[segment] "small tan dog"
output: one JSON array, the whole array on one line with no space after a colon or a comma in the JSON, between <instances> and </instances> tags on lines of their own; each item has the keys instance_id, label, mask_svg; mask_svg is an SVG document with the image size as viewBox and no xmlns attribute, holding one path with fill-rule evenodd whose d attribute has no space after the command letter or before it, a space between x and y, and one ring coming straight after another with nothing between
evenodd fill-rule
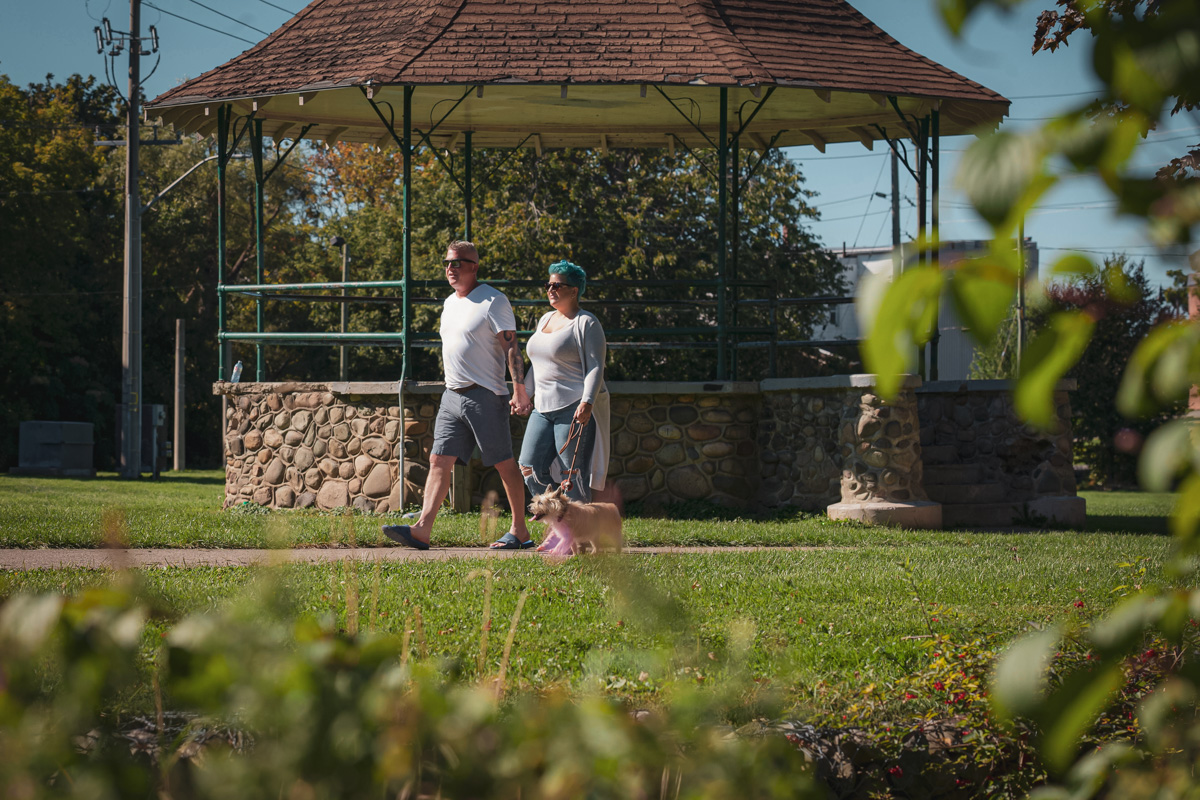
<instances>
[{"instance_id":1,"label":"small tan dog","mask_svg":"<svg viewBox=\"0 0 1200 800\"><path fill-rule=\"evenodd\" d=\"M547 522L547 534L536 550L553 555L575 555L583 552L620 551L623 545L622 520L616 505L600 502L584 504L564 496L560 487L533 497L529 509L534 520Z\"/></svg>"}]
</instances>

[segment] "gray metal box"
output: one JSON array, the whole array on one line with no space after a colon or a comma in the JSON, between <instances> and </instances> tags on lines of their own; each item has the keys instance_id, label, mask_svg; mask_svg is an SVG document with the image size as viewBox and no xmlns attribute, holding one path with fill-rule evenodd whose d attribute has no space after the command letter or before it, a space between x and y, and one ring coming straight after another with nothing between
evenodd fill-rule
<instances>
[{"instance_id":1,"label":"gray metal box","mask_svg":"<svg viewBox=\"0 0 1200 800\"><path fill-rule=\"evenodd\" d=\"M93 423L50 421L26 421L20 423L19 438L19 465L11 473L67 476L76 477L93 477L95 473L93 462Z\"/></svg>"}]
</instances>

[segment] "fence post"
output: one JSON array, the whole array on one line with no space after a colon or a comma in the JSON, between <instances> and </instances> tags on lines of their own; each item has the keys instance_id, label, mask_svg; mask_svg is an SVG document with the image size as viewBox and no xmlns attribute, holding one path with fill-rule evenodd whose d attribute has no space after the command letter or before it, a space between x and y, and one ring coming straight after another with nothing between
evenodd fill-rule
<instances>
[{"instance_id":1,"label":"fence post","mask_svg":"<svg viewBox=\"0 0 1200 800\"><path fill-rule=\"evenodd\" d=\"M175 381L174 400L174 428L173 469L177 471L185 469L185 448L184 443L185 421L185 394L184 390L185 372L185 328L183 319L176 319Z\"/></svg>"}]
</instances>

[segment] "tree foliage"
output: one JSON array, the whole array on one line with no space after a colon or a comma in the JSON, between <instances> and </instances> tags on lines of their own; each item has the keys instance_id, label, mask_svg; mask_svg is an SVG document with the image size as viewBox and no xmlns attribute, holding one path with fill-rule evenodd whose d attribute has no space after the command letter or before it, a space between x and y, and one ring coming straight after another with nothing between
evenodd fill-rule
<instances>
[{"instance_id":1,"label":"tree foliage","mask_svg":"<svg viewBox=\"0 0 1200 800\"><path fill-rule=\"evenodd\" d=\"M1057 0L1058 10L1045 10L1039 16L1034 36L1033 53L1041 51L1054 52L1058 47L1067 45L1071 34L1081 30L1088 31L1106 43L1122 24L1129 30L1146 31L1153 35L1150 27L1162 17L1166 5L1160 0L1102 0L1098 2L1082 2L1078 0ZM1193 145L1183 154L1172 159L1159 169L1159 178L1182 177L1200 172L1200 145ZM1200 84L1193 81L1174 83L1174 105L1170 112L1173 116L1181 111L1195 111L1200 104ZM1102 103L1095 105L1096 113L1119 113L1125 106L1121 103ZM1174 55L1163 50L1163 62L1172 59ZM1108 59L1107 50L1101 50L1102 58ZM1167 19L1176 15L1176 10L1172 9ZM1153 69L1152 63L1146 63L1147 68Z\"/></svg>"},{"instance_id":2,"label":"tree foliage","mask_svg":"<svg viewBox=\"0 0 1200 800\"><path fill-rule=\"evenodd\" d=\"M52 78L22 90L0 74L0 239L4 244L0 262L0 403L6 423L0 430L0 468L16 465L18 421L38 419L94 421L99 439L110 441L119 375L119 346L121 323L121 186L103 180L104 152L92 146L93 126L113 126L116 92L110 87L76 75L59 84Z\"/></svg>"},{"instance_id":3,"label":"tree foliage","mask_svg":"<svg viewBox=\"0 0 1200 800\"><path fill-rule=\"evenodd\" d=\"M53 79L21 89L0 75L0 235L5 243L0 284L4 315L0 325L0 398L9 421L43 419L91 422L95 425L95 461L100 468L112 467L115 457L114 426L121 379L124 213L124 149L94 147L97 126L121 139L116 90L77 75L57 84ZM143 402L171 404L173 396L175 319L185 320L187 451L191 464L213 464L221 457L219 402L210 391L217 374L216 325L216 168L210 163L196 170L143 215ZM310 174L284 169L267 184L267 265L291 264L294 252L308 241L305 214L315 197ZM247 161L233 161L228 176L229 232L227 282L253 278L255 258L252 209L253 179ZM145 203L214 151L210 142L187 138L178 146L141 148L141 200ZM0 432L0 469L17 465L17 424ZM253 304L230 303L231 320L253 330Z\"/></svg>"},{"instance_id":4,"label":"tree foliage","mask_svg":"<svg viewBox=\"0 0 1200 800\"><path fill-rule=\"evenodd\" d=\"M75 420L95 423L97 463L112 466L115 408L120 399L124 149L94 147L91 126L101 125L118 134L119 97L113 88L78 77L21 88L0 77L0 205L0 232L8 244L4 257L1 394L10 418ZM691 156L660 151L478 151L474 159L474 236L483 254L483 279L526 282L506 290L517 301L521 327L529 329L547 306L541 287L549 264L564 257L583 265L598 282L583 299L611 331L629 330L638 341L713 341L713 337L641 335L639 330L713 326L716 320L716 178ZM265 184L263 283L335 282L341 278L341 251L330 244L333 235L347 240L351 281L398 280L403 276L402 161L399 150L347 145L324 148L301 144ZM186 321L187 452L190 464L211 464L220 457L219 404L209 385L217 377L216 164L198 167L143 215L143 401L172 402L175 319ZM727 274L759 284L732 291L746 299L842 293L840 268L806 228L816 212L797 165L771 150L743 186L739 256ZM414 154L412 276L433 283L415 292L413 331L435 340L441 301L447 292L440 261L448 242L463 235L463 198L447 164L461 177L462 159L421 147ZM225 284L258 283L252 167L244 141L227 172ZM716 373L712 349L642 351L613 349L608 367L611 379L711 379ZM176 146L141 148L142 204L215 152L213 141L188 137ZM262 347L264 379L329 379L337 374L337 347ZM335 332L340 324L340 304L262 299L266 331ZM348 329L359 332L401 331L404 322L399 290L376 290L372 302L352 305ZM400 375L399 351L391 347L351 347L350 378L388 381ZM780 338L806 339L821 317L807 310L779 308ZM258 301L243 294L227 298L227 330L254 331ZM410 376L430 380L441 377L436 350L416 348ZM829 368L783 350L778 374L792 376ZM743 351L737 364L742 378L766 375L766 350ZM763 329L770 319L766 305L744 308L736 324ZM258 348L237 342L231 356L255 376ZM0 468L16 464L16 426L0 442ZM286 142L267 148L267 170L274 165ZM760 332L742 338L766 340Z\"/></svg>"},{"instance_id":5,"label":"tree foliage","mask_svg":"<svg viewBox=\"0 0 1200 800\"><path fill-rule=\"evenodd\" d=\"M1098 271L1070 276L1041 288L1027 306L1026 335L1034 335L1058 312L1081 312L1095 325L1086 349L1064 377L1076 381L1077 390L1072 394L1073 432L1077 457L1091 468L1091 480L1103 484L1135 485L1136 479L1137 450L1146 435L1180 411L1179 403L1148 417L1132 419L1119 411L1114 402L1114 380L1122 373L1141 341L1157 326L1181 315L1173 297L1151 285L1142 262L1133 262L1123 255L1108 256ZM972 377L1009 379L1018 377L1015 309L998 330L993 342L981 350L972 366Z\"/></svg>"},{"instance_id":6,"label":"tree foliage","mask_svg":"<svg viewBox=\"0 0 1200 800\"><path fill-rule=\"evenodd\" d=\"M520 325L528 330L547 307L540 287L549 264L564 258L583 265L592 281L583 302L619 340L618 330L689 328L716 323L716 179L689 155L647 150L520 152L481 150L474 153L473 237L482 254L481 279L526 281L530 284L508 290L511 297L535 302L518 310ZM843 292L837 260L822 250L805 223L816 215L798 167L777 150L770 152L743 191L737 276L763 285L741 289L741 297L802 296ZM313 162L343 216L328 226L350 242L355 279L399 279L402 232L400 154L393 149L341 145L317 153ZM412 276L422 280L443 281L440 260L448 242L463 235L463 198L455 179L432 152L423 148L414 158ZM713 378L715 361L712 350L654 351L612 350L607 371L611 379L661 378L665 373L678 380ZM374 306L352 312L351 330L396 330L402 325L398 307ZM395 354L362 349L354 354L354 374L383 379L396 376ZM815 314L788 309L779 311L781 338L807 338L820 319ZM414 313L414 330L435 334L443 286L420 293L438 302L421 304ZM433 352L417 352L410 375L435 380L440 374ZM747 378L766 374L765 351L742 356L741 373ZM814 367L791 355L782 360L784 374L799 374ZM768 315L743 310L739 325L763 328ZM710 337L665 337L664 341L714 340ZM658 335L634 335L637 341L656 340ZM314 319L328 323L331 311ZM462 163L450 164L461 177Z\"/></svg>"},{"instance_id":7,"label":"tree foliage","mask_svg":"<svg viewBox=\"0 0 1200 800\"><path fill-rule=\"evenodd\" d=\"M1117 202L1120 213L1141 219L1151 240L1164 244L1189 244L1200 216L1200 182L1174 172L1150 178L1136 172L1130 160L1139 137L1176 109L1189 107L1200 80L1200 9L1193 3L1169 3L1139 8L1137 3L1072 3L1095 38L1094 75L1103 88L1100 104L1112 112L1097 115L1093 106L1070 108L1038 129L1021 133L999 132L981 137L964 156L958 179L978 213L993 227L990 252L944 276L935 264L917 267L935 294L948 287L973 333L984 343L996 334L1024 276L1010 246L1020 220L1052 186L1075 177L1096 176ZM1182 587L1148 588L1128 598L1086 632L1091 659L1048 685L1046 669L1067 631L1050 628L1013 644L1001 660L992 682L992 698L1000 712L1036 723L1041 756L1062 785L1040 789L1037 796L1086 798L1098 794L1119 768L1120 789L1111 796L1178 797L1193 792L1200 688L1193 652L1169 665L1158 684L1147 692L1136 715L1146 735L1133 747L1108 745L1085 753L1081 746L1085 734L1121 689L1125 661L1138 653L1149 636L1160 635L1177 647L1200 618L1200 591ZM1185 398L1190 387L1200 382L1200 320L1167 322L1150 328L1139 342L1121 376L1113 404L1123 415L1144 417L1162 413ZM1148 437L1139 462L1140 479L1147 489L1177 491L1172 523L1177 552L1171 571L1182 582L1195 580L1195 557L1200 554L1200 419L1180 418L1159 426ZM1050 425L1054 384L1082 359L1097 332L1095 304L1051 313L1024 355L1015 390L1018 411L1035 424ZM1129 288L1081 254L1068 254L1051 265L1051 278L1073 274L1104 288L1105 302L1120 298ZM1008 0L941 0L948 23L957 31L980 7L1012 5ZM915 309L929 300L898 285L885 298ZM903 334L918 342L925 333L919 314L913 312ZM897 334L878 323L870 337ZM889 363L867 361L874 369L894 369Z\"/></svg>"}]
</instances>

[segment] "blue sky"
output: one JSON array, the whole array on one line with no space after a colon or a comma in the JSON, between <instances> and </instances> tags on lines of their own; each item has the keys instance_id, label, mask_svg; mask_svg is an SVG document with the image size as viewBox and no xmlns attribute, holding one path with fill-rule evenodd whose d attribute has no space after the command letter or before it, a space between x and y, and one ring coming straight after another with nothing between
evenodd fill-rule
<instances>
[{"instance_id":1,"label":"blue sky","mask_svg":"<svg viewBox=\"0 0 1200 800\"><path fill-rule=\"evenodd\" d=\"M932 0L858 0L853 5L907 46L1013 100L1006 127L1023 128L1036 125L1059 110L1082 101L1096 84L1089 74L1090 50L1087 34L1077 35L1066 49L1034 56L1030 52L1035 21L1040 10L1053 7L1053 0L1029 0L1008 14L987 13L974 20L960 41L950 35L934 12ZM284 22L304 5L300 0L143 0L143 26L156 25L161 41L161 61L146 83L146 94L151 97L240 53ZM128 0L3 0L5 25L0 26L0 71L20 85L43 79L48 72L62 78L74 73L104 75L104 59L96 53L92 28L106 15L118 30L128 26ZM814 230L830 247L886 245L890 240L889 203L873 194L889 190L886 147L869 151L859 144L830 145L824 155L809 147L791 149L788 154L800 161L823 217ZM1026 221L1026 233L1041 247L1043 264L1069 250L1079 249L1098 259L1114 251L1145 259L1154 280L1165 280L1165 269L1186 267L1186 251L1159 253L1142 237L1139 225L1114 216L1111 203L1097 186L1085 183L1056 189ZM958 153L970 143L970 137L948 137L942 141L942 236L951 239L982 239L988 234L952 186ZM1200 117L1182 114L1144 141L1134 162L1149 173L1166 160L1200 141ZM906 203L901 229L910 235L915 232L916 212ZM912 179L901 169L901 192L914 197ZM143 59L143 74L154 67L156 55ZM124 71L115 77L124 89Z\"/></svg>"}]
</instances>

